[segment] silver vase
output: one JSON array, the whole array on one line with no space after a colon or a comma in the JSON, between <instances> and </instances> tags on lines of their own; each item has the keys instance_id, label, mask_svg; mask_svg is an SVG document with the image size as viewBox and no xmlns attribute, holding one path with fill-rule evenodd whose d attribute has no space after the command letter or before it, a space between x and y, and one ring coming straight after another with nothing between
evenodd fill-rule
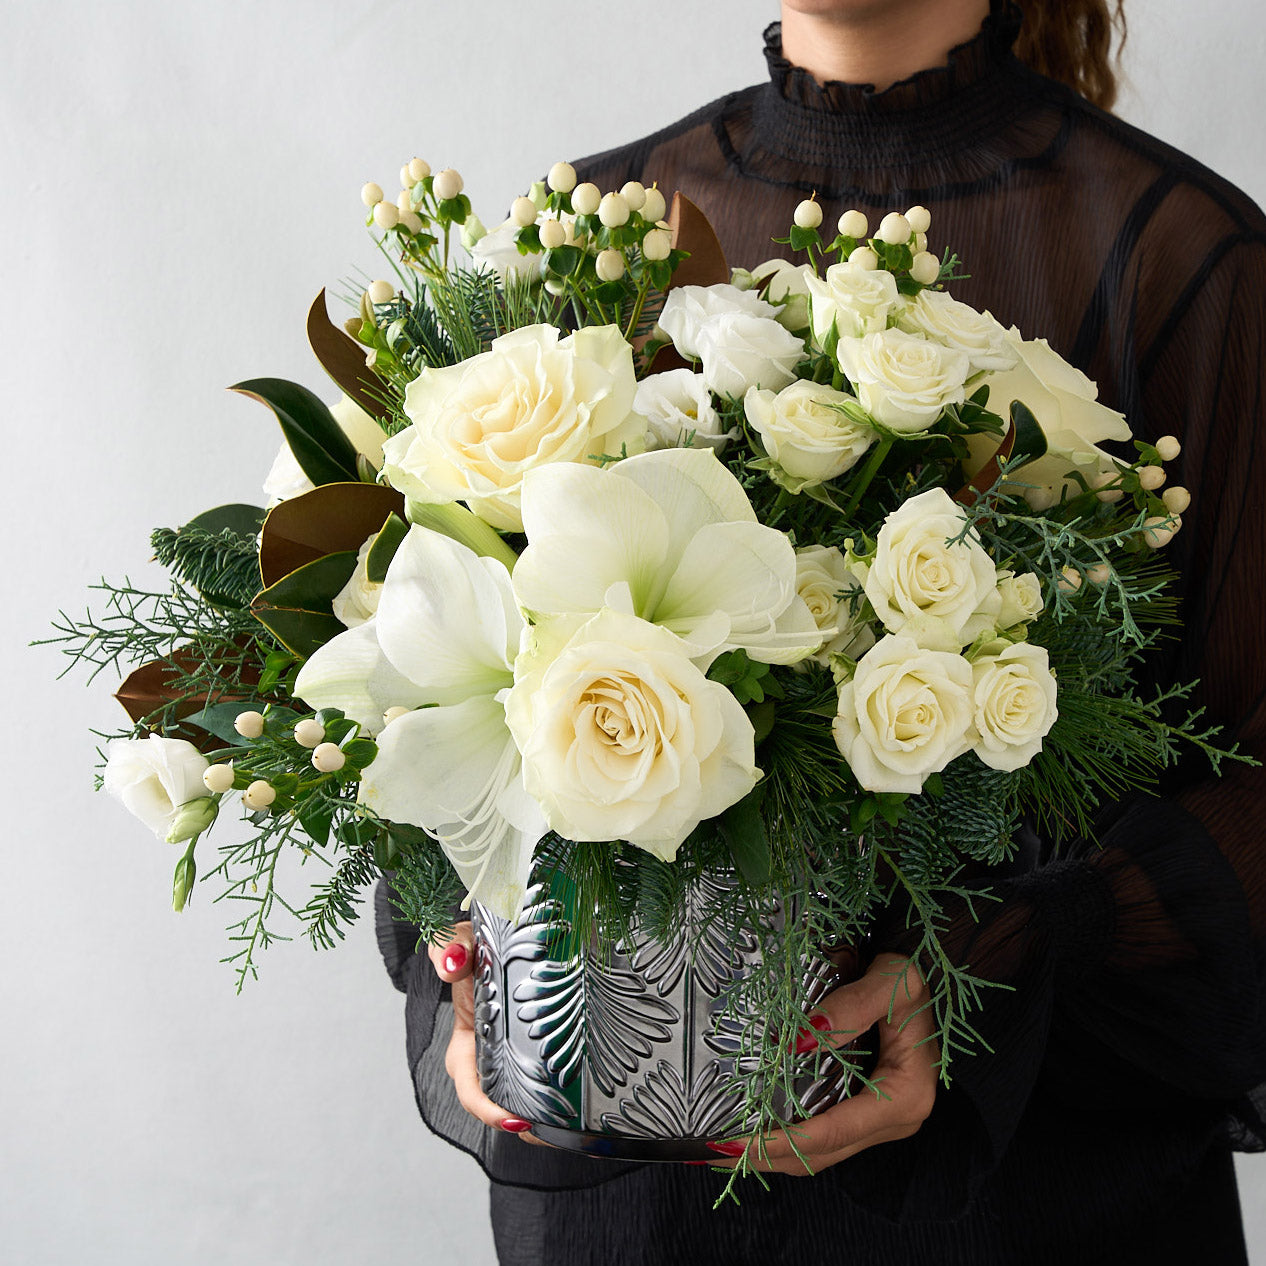
<instances>
[{"instance_id":1,"label":"silver vase","mask_svg":"<svg viewBox=\"0 0 1266 1266\"><path fill-rule=\"evenodd\" d=\"M739 1015L730 998L736 985L759 960L760 935L755 928L735 928L705 914L716 888L733 882L726 875L705 876L690 894L676 933L670 941L655 941L633 929L631 940L609 948L575 951L564 890L538 884L530 888L521 915L510 923L474 903L471 914L475 937L475 1023L482 1090L506 1111L533 1123L533 1134L551 1144L597 1156L646 1162L717 1159L707 1142L750 1131L754 1123L743 1118L743 1096L735 1090L735 1073L744 1074L741 1052L742 1027L761 1024L760 1017ZM810 1115L837 1102L849 1092L848 1071L836 1061L816 1061L809 1055L793 1089ZM827 961L803 964L810 1006L840 981ZM780 908L767 915L772 922L784 917Z\"/></svg>"}]
</instances>

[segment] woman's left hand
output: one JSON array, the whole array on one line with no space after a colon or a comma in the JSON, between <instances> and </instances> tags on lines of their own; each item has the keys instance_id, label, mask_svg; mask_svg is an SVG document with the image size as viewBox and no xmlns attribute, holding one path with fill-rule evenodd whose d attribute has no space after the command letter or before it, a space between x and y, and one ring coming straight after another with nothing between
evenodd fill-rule
<instances>
[{"instance_id":1,"label":"woman's left hand","mask_svg":"<svg viewBox=\"0 0 1266 1266\"><path fill-rule=\"evenodd\" d=\"M722 1158L745 1146L748 1165L757 1170L803 1176L821 1171L873 1145L912 1136L929 1116L935 1099L939 1061L929 989L911 959L888 953L879 955L862 978L833 990L815 1009L825 1018L820 1039L840 1047L878 1024L878 1061L870 1079L876 1090L860 1086L852 1097L810 1119L764 1137L717 1144L719 1166L740 1163Z\"/></svg>"}]
</instances>

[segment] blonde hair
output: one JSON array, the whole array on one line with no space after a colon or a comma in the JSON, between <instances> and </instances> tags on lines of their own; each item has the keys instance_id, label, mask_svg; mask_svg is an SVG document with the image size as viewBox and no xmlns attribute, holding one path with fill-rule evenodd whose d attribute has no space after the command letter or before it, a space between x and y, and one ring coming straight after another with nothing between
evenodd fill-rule
<instances>
[{"instance_id":1,"label":"blonde hair","mask_svg":"<svg viewBox=\"0 0 1266 1266\"><path fill-rule=\"evenodd\" d=\"M1039 73L1069 86L1100 108L1110 111L1117 97L1120 54L1125 42L1127 31L1123 0L1018 0L1024 21L1014 49L1016 56Z\"/></svg>"}]
</instances>

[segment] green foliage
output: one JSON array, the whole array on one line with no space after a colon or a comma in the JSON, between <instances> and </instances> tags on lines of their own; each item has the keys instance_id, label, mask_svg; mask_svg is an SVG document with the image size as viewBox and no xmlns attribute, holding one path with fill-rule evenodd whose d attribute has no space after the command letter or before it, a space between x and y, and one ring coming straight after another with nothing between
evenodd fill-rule
<instances>
[{"instance_id":1,"label":"green foliage","mask_svg":"<svg viewBox=\"0 0 1266 1266\"><path fill-rule=\"evenodd\" d=\"M280 379L263 378L236 383L231 389L256 399L271 409L296 460L309 479L316 485L358 480L357 452L323 401L302 385Z\"/></svg>"}]
</instances>

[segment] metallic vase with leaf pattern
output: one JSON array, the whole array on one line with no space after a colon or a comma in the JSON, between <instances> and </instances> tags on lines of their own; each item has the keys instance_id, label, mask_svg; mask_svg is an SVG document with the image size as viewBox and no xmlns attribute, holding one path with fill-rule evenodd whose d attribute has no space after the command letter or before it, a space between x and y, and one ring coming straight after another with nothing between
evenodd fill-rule
<instances>
[{"instance_id":1,"label":"metallic vase with leaf pattern","mask_svg":"<svg viewBox=\"0 0 1266 1266\"><path fill-rule=\"evenodd\" d=\"M604 948L577 948L568 916L566 892L539 882L530 888L519 918L509 923L476 904L471 908L476 943L475 1020L482 1090L507 1112L532 1122L534 1135L552 1144L597 1156L642 1161L715 1160L706 1143L751 1128L741 1116L743 1101L734 1084L736 1060L742 1073L739 1025L760 1025L759 1017L737 1015L729 1000L736 985L759 959L760 936L755 928L736 928L705 914L715 889L733 881L715 873L699 880L689 893L673 938L654 941L634 928L630 942ZM849 1091L848 1071L833 1061L815 1076L811 1058L794 1089L810 1114L839 1101ZM828 962L805 967L810 1004L840 982Z\"/></svg>"}]
</instances>

